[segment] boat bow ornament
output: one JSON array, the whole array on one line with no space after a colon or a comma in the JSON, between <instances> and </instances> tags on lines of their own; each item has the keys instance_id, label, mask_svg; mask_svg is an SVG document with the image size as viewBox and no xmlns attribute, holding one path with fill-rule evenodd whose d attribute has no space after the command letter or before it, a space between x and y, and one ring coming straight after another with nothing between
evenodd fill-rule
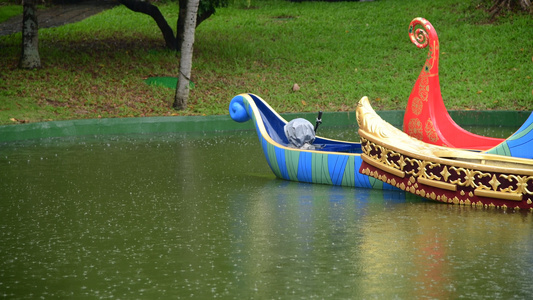
<instances>
[{"instance_id":1,"label":"boat bow ornament","mask_svg":"<svg viewBox=\"0 0 533 300\"><path fill-rule=\"evenodd\" d=\"M480 136L469 132L465 130L456 124L448 113L444 104L441 93L439 79L439 53L440 49L439 42L436 30L430 22L422 18L414 18L409 25L409 36L412 42L419 48L424 48L429 47L427 58L409 97L408 103L404 117L403 130L410 135L418 139L428 143L456 148L483 150L490 149L503 141L503 139Z\"/></svg>"}]
</instances>

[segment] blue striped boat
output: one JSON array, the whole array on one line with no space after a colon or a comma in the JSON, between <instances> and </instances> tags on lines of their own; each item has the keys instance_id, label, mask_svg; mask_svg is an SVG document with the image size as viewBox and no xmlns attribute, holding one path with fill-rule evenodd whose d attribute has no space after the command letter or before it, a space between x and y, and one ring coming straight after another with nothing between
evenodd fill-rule
<instances>
[{"instance_id":1,"label":"blue striped boat","mask_svg":"<svg viewBox=\"0 0 533 300\"><path fill-rule=\"evenodd\" d=\"M324 184L362 188L385 189L398 189L391 185L371 177L358 173L362 162L361 155L361 143L334 140L317 136L313 144L321 146L320 150L306 150L289 147L289 142L284 132L284 127L288 122L276 112L262 99L258 96L253 94L240 94L233 98L229 106L230 115L233 120L239 122L245 122L251 119L254 123L266 160L276 177L286 180L301 182Z\"/></svg>"}]
</instances>

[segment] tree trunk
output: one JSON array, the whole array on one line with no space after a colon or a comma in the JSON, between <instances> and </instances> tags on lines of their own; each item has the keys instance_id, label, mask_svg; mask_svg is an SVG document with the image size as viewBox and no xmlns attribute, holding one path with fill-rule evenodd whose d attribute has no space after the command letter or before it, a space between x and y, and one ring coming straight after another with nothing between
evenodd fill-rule
<instances>
[{"instance_id":1,"label":"tree trunk","mask_svg":"<svg viewBox=\"0 0 533 300\"><path fill-rule=\"evenodd\" d=\"M133 11L142 13L146 14L150 16L155 20L163 35L167 48L175 50L178 50L178 44L171 27L168 24L158 7L151 4L149 0L119 0L120 3L124 5L128 8ZM181 8L180 11L181 14Z\"/></svg>"},{"instance_id":2,"label":"tree trunk","mask_svg":"<svg viewBox=\"0 0 533 300\"><path fill-rule=\"evenodd\" d=\"M520 4L524 10L532 12L531 11L533 6L531 0L520 0Z\"/></svg>"},{"instance_id":3,"label":"tree trunk","mask_svg":"<svg viewBox=\"0 0 533 300\"><path fill-rule=\"evenodd\" d=\"M41 63L38 48L38 25L36 11L36 0L23 0L23 11L22 34L22 54L20 62L18 67L25 69L32 69L41 67Z\"/></svg>"},{"instance_id":4,"label":"tree trunk","mask_svg":"<svg viewBox=\"0 0 533 300\"><path fill-rule=\"evenodd\" d=\"M167 48L174 50L180 50L184 37L184 25L187 14L187 0L179 0L179 14L177 22L177 29L175 37L172 29L168 24L164 17L157 6L151 4L150 0L118 0L118 2L122 4L132 11L146 14L152 17L156 22L163 35ZM195 27L215 13L215 7L210 8L202 11L198 14Z\"/></svg>"},{"instance_id":5,"label":"tree trunk","mask_svg":"<svg viewBox=\"0 0 533 300\"><path fill-rule=\"evenodd\" d=\"M184 37L184 30L185 26L184 25L187 15L187 8L188 0L179 0L179 13L177 23L177 30L176 37L178 49L181 49L181 45L183 41ZM197 14L197 17L195 27L197 27L204 21L216 12L214 8L209 9L201 12Z\"/></svg>"},{"instance_id":6,"label":"tree trunk","mask_svg":"<svg viewBox=\"0 0 533 300\"><path fill-rule=\"evenodd\" d=\"M512 10L514 6L519 5L521 9L527 12L531 12L533 8L532 5L533 7L531 0L493 0L493 4L491 8L489 10L491 14L492 19L493 18L501 12L499 11L506 10Z\"/></svg>"},{"instance_id":7,"label":"tree trunk","mask_svg":"<svg viewBox=\"0 0 533 300\"><path fill-rule=\"evenodd\" d=\"M183 110L187 108L187 104L189 93L189 83L191 75L193 51L193 47L195 35L195 30L197 18L197 13L199 4L199 0L189 0L186 10L186 18L184 24L184 31L183 42L181 48L181 53L179 70L178 81L173 107L179 110Z\"/></svg>"},{"instance_id":8,"label":"tree trunk","mask_svg":"<svg viewBox=\"0 0 533 300\"><path fill-rule=\"evenodd\" d=\"M180 0L178 1L179 5L179 12L177 22L177 29L176 36L177 44L179 48L180 50L184 39L184 35L185 21L187 18L187 8L188 0Z\"/></svg>"}]
</instances>

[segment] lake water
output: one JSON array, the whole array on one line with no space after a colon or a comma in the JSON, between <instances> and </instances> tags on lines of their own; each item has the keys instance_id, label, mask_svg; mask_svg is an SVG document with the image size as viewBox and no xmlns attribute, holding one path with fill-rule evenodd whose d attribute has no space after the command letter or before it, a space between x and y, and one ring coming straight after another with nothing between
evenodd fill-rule
<instances>
[{"instance_id":1,"label":"lake water","mask_svg":"<svg viewBox=\"0 0 533 300\"><path fill-rule=\"evenodd\" d=\"M531 213L481 209L436 203L398 192L366 190L289 182L275 179L266 162L254 132L235 133L135 135L62 138L0 143L0 298L33 299L43 298L184 299L472 299L527 299L533 297L533 222ZM335 138L356 140L352 130L331 130Z\"/></svg>"}]
</instances>

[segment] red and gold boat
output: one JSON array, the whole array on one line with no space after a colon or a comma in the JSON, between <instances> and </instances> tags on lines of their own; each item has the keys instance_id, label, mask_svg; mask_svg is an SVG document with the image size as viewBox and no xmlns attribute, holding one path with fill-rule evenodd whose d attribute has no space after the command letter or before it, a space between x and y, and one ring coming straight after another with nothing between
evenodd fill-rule
<instances>
[{"instance_id":1,"label":"red and gold boat","mask_svg":"<svg viewBox=\"0 0 533 300\"><path fill-rule=\"evenodd\" d=\"M386 122L377 115L368 102L368 98L364 97L359 103L357 109L357 118L361 140L362 152L361 157L363 161L360 168L360 173L373 177L411 193L433 200L448 203L489 208L516 209L524 209L533 212L533 160L513 157L489 154L446 147L426 143L410 136Z\"/></svg>"},{"instance_id":2,"label":"red and gold boat","mask_svg":"<svg viewBox=\"0 0 533 300\"><path fill-rule=\"evenodd\" d=\"M416 18L410 23L409 30L409 35L412 42L419 48L425 48L429 46L427 58L409 97L408 103L404 117L403 130L411 136L428 143L455 148L482 150L487 150L499 144L504 141L503 139L488 137L477 135L467 131L456 124L447 111L442 98L439 80L439 53L440 49L438 37L435 29L430 22L422 18Z\"/></svg>"}]
</instances>

